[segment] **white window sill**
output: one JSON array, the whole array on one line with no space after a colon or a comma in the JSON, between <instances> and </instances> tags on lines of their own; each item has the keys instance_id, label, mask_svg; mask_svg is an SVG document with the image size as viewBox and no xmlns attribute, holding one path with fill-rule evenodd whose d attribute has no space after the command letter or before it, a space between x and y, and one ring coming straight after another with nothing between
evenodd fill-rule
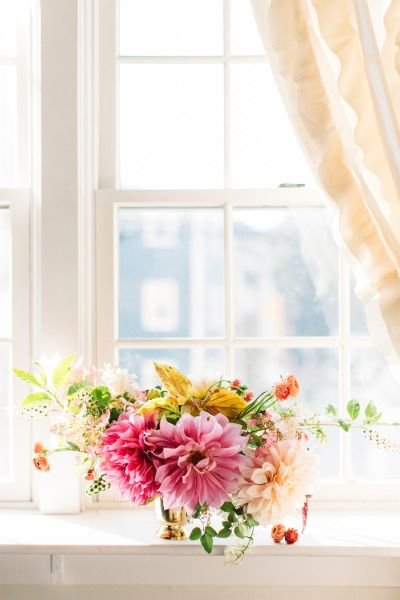
<instances>
[{"instance_id":1,"label":"white window sill","mask_svg":"<svg viewBox=\"0 0 400 600\"><path fill-rule=\"evenodd\" d=\"M400 587L400 512L364 513L313 512L310 516L307 531L296 545L273 544L268 533L260 529L254 546L240 567L225 567L223 555L225 544L221 543L217 545L212 556L206 556L198 543L161 541L155 536L157 524L151 510L93 510L81 514L44 516L34 511L3 509L0 513L0 584L78 584L171 585L328 586Z\"/></svg>"}]
</instances>

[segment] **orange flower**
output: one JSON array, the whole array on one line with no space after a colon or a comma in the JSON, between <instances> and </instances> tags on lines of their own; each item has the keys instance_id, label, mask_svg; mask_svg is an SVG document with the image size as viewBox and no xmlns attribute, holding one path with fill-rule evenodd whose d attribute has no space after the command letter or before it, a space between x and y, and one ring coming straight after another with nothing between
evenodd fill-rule
<instances>
[{"instance_id":1,"label":"orange flower","mask_svg":"<svg viewBox=\"0 0 400 600\"><path fill-rule=\"evenodd\" d=\"M278 524L273 526L271 532L271 537L275 543L279 543L283 540L284 536L285 538L286 528L284 524Z\"/></svg>"},{"instance_id":2,"label":"orange flower","mask_svg":"<svg viewBox=\"0 0 400 600\"><path fill-rule=\"evenodd\" d=\"M33 458L33 464L34 466L37 470L46 472L50 470L50 466L48 461L46 457L44 455L40 454Z\"/></svg>"},{"instance_id":3,"label":"orange flower","mask_svg":"<svg viewBox=\"0 0 400 600\"><path fill-rule=\"evenodd\" d=\"M278 401L283 401L291 397L295 397L299 392L299 383L294 375L289 375L278 383L274 386L272 391Z\"/></svg>"},{"instance_id":4,"label":"orange flower","mask_svg":"<svg viewBox=\"0 0 400 600\"><path fill-rule=\"evenodd\" d=\"M94 475L94 469L89 469L87 472L86 477L85 475L85 480L91 481L94 480L95 476Z\"/></svg>"},{"instance_id":5,"label":"orange flower","mask_svg":"<svg viewBox=\"0 0 400 600\"><path fill-rule=\"evenodd\" d=\"M291 397L295 397L298 395L300 387L298 381L294 375L288 375L286 379L290 387L290 395Z\"/></svg>"},{"instance_id":6,"label":"orange flower","mask_svg":"<svg viewBox=\"0 0 400 600\"><path fill-rule=\"evenodd\" d=\"M35 454L43 454L45 450L43 444L39 442L36 442L34 446L34 450L33 450Z\"/></svg>"}]
</instances>

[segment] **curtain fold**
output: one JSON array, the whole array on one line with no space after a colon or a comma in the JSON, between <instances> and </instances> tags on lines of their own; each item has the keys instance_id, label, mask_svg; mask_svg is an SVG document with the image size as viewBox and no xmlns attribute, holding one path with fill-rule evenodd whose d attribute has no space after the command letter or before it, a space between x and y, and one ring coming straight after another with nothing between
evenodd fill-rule
<instances>
[{"instance_id":1,"label":"curtain fold","mask_svg":"<svg viewBox=\"0 0 400 600\"><path fill-rule=\"evenodd\" d=\"M400 364L400 117L400 0L392 0L385 16L386 38L380 53L374 34L366 0L252 0L254 14L275 76L292 122L323 189L337 209L340 236L351 255L363 282L362 298L366 306L371 333L391 363Z\"/></svg>"}]
</instances>

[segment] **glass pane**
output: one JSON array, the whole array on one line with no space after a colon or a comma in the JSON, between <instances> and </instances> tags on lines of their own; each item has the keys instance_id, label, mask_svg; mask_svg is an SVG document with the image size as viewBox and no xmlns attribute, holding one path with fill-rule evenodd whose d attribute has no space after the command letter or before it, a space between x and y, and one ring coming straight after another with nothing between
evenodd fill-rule
<instances>
[{"instance_id":1,"label":"glass pane","mask_svg":"<svg viewBox=\"0 0 400 600\"><path fill-rule=\"evenodd\" d=\"M120 54L135 56L194 56L219 55L223 53L223 0L120 0Z\"/></svg>"},{"instance_id":2,"label":"glass pane","mask_svg":"<svg viewBox=\"0 0 400 600\"><path fill-rule=\"evenodd\" d=\"M351 334L359 336L368 335L368 331L366 317L365 309L363 304L359 298L356 292L356 284L354 276L351 276L350 282L351 298L351 302L350 306L351 310Z\"/></svg>"},{"instance_id":3,"label":"glass pane","mask_svg":"<svg viewBox=\"0 0 400 600\"><path fill-rule=\"evenodd\" d=\"M0 209L0 337L6 338L11 336L11 320L12 316L11 311L11 230L10 213L9 209Z\"/></svg>"},{"instance_id":4,"label":"glass pane","mask_svg":"<svg viewBox=\"0 0 400 600\"><path fill-rule=\"evenodd\" d=\"M1 458L0 463L0 480L9 476L11 463L10 443L11 419L12 418L10 392L10 371L11 367L10 356L10 344L0 343L0 454Z\"/></svg>"},{"instance_id":5,"label":"glass pane","mask_svg":"<svg viewBox=\"0 0 400 600\"><path fill-rule=\"evenodd\" d=\"M224 336L224 284L223 211L219 209L200 209L186 210L164 209L145 210L127 208L119 210L119 336L123 338L133 338Z\"/></svg>"},{"instance_id":6,"label":"glass pane","mask_svg":"<svg viewBox=\"0 0 400 600\"><path fill-rule=\"evenodd\" d=\"M371 400L383 411L382 422L399 422L399 408L400 404L399 389L399 384L392 375L383 357L373 348L357 348L352 351L352 397L358 399L364 407ZM387 451L366 439L362 431L352 432L351 437L353 477L358 478L400 478L400 427L376 427L372 429L379 433L380 437L390 440L396 447L395 451Z\"/></svg>"},{"instance_id":7,"label":"glass pane","mask_svg":"<svg viewBox=\"0 0 400 600\"><path fill-rule=\"evenodd\" d=\"M177 368L191 379L193 383L209 380L213 382L222 376L224 372L224 353L222 349L215 349L198 348L194 349L123 349L119 351L119 360L120 366L126 368L131 372L137 374L139 385L144 388L159 384L160 382L155 373L153 362L159 362L169 364Z\"/></svg>"},{"instance_id":8,"label":"glass pane","mask_svg":"<svg viewBox=\"0 0 400 600\"><path fill-rule=\"evenodd\" d=\"M251 0L231 0L231 53L235 55L264 55L264 49L262 41L258 31L251 4Z\"/></svg>"},{"instance_id":9,"label":"glass pane","mask_svg":"<svg viewBox=\"0 0 400 600\"><path fill-rule=\"evenodd\" d=\"M265 64L233 64L231 68L231 182L233 187L248 188L276 187L282 184L304 184L315 188L315 182L293 131L269 67Z\"/></svg>"},{"instance_id":10,"label":"glass pane","mask_svg":"<svg viewBox=\"0 0 400 600\"><path fill-rule=\"evenodd\" d=\"M0 67L0 136L0 187L12 187L16 185L17 160L17 108L16 85L16 67L12 65L4 65Z\"/></svg>"},{"instance_id":11,"label":"glass pane","mask_svg":"<svg viewBox=\"0 0 400 600\"><path fill-rule=\"evenodd\" d=\"M16 57L16 36L17 14L18 2L21 0L0 0L0 57Z\"/></svg>"},{"instance_id":12,"label":"glass pane","mask_svg":"<svg viewBox=\"0 0 400 600\"><path fill-rule=\"evenodd\" d=\"M236 351L234 376L238 378L257 394L270 387L279 380L281 374L292 373L298 378L301 388L301 392L298 398L298 405L303 414L310 415L316 412L320 414L324 411L325 406L330 403L337 407L338 401L338 359L336 350L324 349L241 349ZM339 436L336 430L327 432L329 437L329 443L325 445L315 444L321 459L319 470L324 479L338 477L339 473Z\"/></svg>"},{"instance_id":13,"label":"glass pane","mask_svg":"<svg viewBox=\"0 0 400 600\"><path fill-rule=\"evenodd\" d=\"M337 250L330 232L329 218L324 208L289 209L285 208L264 208L260 209L238 209L234 211L235 311L235 326L237 336L303 336L316 335L320 336L335 335L338 329L338 275Z\"/></svg>"},{"instance_id":14,"label":"glass pane","mask_svg":"<svg viewBox=\"0 0 400 600\"><path fill-rule=\"evenodd\" d=\"M120 184L124 188L165 189L190 188L214 188L223 186L223 65L183 65L131 64L120 66L119 129Z\"/></svg>"}]
</instances>

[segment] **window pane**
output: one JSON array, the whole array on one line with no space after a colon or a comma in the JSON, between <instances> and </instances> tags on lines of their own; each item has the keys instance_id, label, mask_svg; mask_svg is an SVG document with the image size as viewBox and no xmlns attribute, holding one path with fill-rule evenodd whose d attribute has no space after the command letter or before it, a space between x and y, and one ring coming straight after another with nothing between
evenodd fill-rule
<instances>
[{"instance_id":1,"label":"window pane","mask_svg":"<svg viewBox=\"0 0 400 600\"><path fill-rule=\"evenodd\" d=\"M123 188L165 189L184 188L214 188L223 186L223 65L174 65L138 64L120 66L119 134L120 184Z\"/></svg>"},{"instance_id":2,"label":"window pane","mask_svg":"<svg viewBox=\"0 0 400 600\"><path fill-rule=\"evenodd\" d=\"M303 184L315 187L315 182L291 126L282 101L280 97L269 66L261 64L232 64L231 71L231 182L233 187L243 188L276 187L282 183Z\"/></svg>"},{"instance_id":3,"label":"window pane","mask_svg":"<svg viewBox=\"0 0 400 600\"><path fill-rule=\"evenodd\" d=\"M17 108L16 85L16 67L12 65L4 65L0 67L0 136L0 187L12 187L16 185L17 157Z\"/></svg>"},{"instance_id":4,"label":"window pane","mask_svg":"<svg viewBox=\"0 0 400 600\"><path fill-rule=\"evenodd\" d=\"M316 335L320 336L335 335L338 329L338 275L337 250L331 235L328 218L324 208L289 209L285 208L239 209L234 211L235 317L236 335L241 336L297 336Z\"/></svg>"},{"instance_id":5,"label":"window pane","mask_svg":"<svg viewBox=\"0 0 400 600\"><path fill-rule=\"evenodd\" d=\"M251 0L231 0L231 53L235 55L264 55L264 49L262 41L258 31L251 5Z\"/></svg>"},{"instance_id":6,"label":"window pane","mask_svg":"<svg viewBox=\"0 0 400 600\"><path fill-rule=\"evenodd\" d=\"M0 343L0 453L1 457L0 466L0 480L10 476L11 460L10 446L11 440L10 438L11 426L10 422L12 417L11 409L10 388L10 371L11 367L10 354L10 345L5 343Z\"/></svg>"},{"instance_id":7,"label":"window pane","mask_svg":"<svg viewBox=\"0 0 400 600\"><path fill-rule=\"evenodd\" d=\"M383 357L373 348L366 349L358 348L352 351L352 397L358 399L364 407L371 400L383 411L383 422L399 422L399 385L392 375ZM392 441L396 446L396 451L386 451L382 446L378 447L375 443L368 441L361 431L355 431L351 433L353 474L357 478L400 478L400 427L376 427L371 429L378 432L380 436Z\"/></svg>"},{"instance_id":8,"label":"window pane","mask_svg":"<svg viewBox=\"0 0 400 600\"><path fill-rule=\"evenodd\" d=\"M328 403L338 406L338 360L336 351L328 349L260 349L238 349L235 354L235 368L234 375L249 386L257 394L270 387L279 380L280 374L294 373L300 382L301 390L297 403L302 414L309 415L317 412L320 414ZM316 442L316 447L321 458L319 470L324 479L338 477L339 471L339 436L337 431L328 431L329 443L321 446Z\"/></svg>"},{"instance_id":9,"label":"window pane","mask_svg":"<svg viewBox=\"0 0 400 600\"><path fill-rule=\"evenodd\" d=\"M195 349L124 349L119 351L119 364L138 376L139 385L144 388L159 384L160 382L154 370L154 362L159 362L169 364L177 368L191 379L193 383L208 380L212 382L220 378L224 371L224 353L222 349L215 349L197 348Z\"/></svg>"},{"instance_id":10,"label":"window pane","mask_svg":"<svg viewBox=\"0 0 400 600\"><path fill-rule=\"evenodd\" d=\"M359 336L368 335L365 307L357 295L355 288L356 288L356 284L354 276L351 276L350 282L351 296L351 334Z\"/></svg>"},{"instance_id":11,"label":"window pane","mask_svg":"<svg viewBox=\"0 0 400 600\"><path fill-rule=\"evenodd\" d=\"M120 54L135 56L168 56L219 55L223 53L223 0L120 0Z\"/></svg>"},{"instance_id":12,"label":"window pane","mask_svg":"<svg viewBox=\"0 0 400 600\"><path fill-rule=\"evenodd\" d=\"M158 209L147 210L126 208L119 211L119 335L123 338L187 337L222 336L224 329L224 280L223 213L222 209L192 210Z\"/></svg>"},{"instance_id":13,"label":"window pane","mask_svg":"<svg viewBox=\"0 0 400 600\"><path fill-rule=\"evenodd\" d=\"M16 25L18 2L21 0L0 0L0 57L16 57Z\"/></svg>"},{"instance_id":14,"label":"window pane","mask_svg":"<svg viewBox=\"0 0 400 600\"><path fill-rule=\"evenodd\" d=\"M10 213L9 209L0 209L0 338L6 338L11 337L11 249L11 232Z\"/></svg>"}]
</instances>

